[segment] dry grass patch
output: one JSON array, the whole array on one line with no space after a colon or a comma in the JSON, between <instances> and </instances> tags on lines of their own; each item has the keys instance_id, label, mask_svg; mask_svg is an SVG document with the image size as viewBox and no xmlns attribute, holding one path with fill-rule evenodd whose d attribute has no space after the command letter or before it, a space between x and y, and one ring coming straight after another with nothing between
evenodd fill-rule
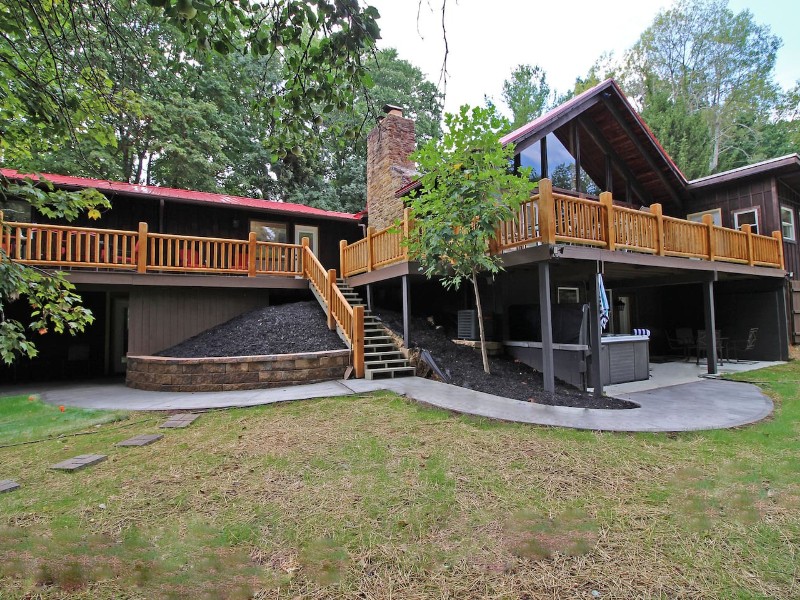
<instances>
[{"instance_id":1,"label":"dry grass patch","mask_svg":"<svg viewBox=\"0 0 800 600\"><path fill-rule=\"evenodd\" d=\"M670 436L609 434L530 427L455 416L384 393L206 413L188 429L169 431L163 440L140 449L114 448L112 444L134 433L150 433L160 419L149 415L131 415L137 431L105 425L97 435L0 451L4 471L22 479L23 489L0 499L0 594L19 599L32 594L47 598L247 597L264 598L633 598L797 597L798 495L791 421L798 413L796 398L785 396L776 380L784 411L769 423L740 431ZM52 473L44 467L65 457L102 449L110 454L108 462L75 474Z\"/></svg>"}]
</instances>

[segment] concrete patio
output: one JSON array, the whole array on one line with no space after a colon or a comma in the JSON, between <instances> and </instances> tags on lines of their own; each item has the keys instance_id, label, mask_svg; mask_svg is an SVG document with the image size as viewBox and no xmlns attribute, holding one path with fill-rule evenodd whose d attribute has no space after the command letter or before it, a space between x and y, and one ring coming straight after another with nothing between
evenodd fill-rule
<instances>
[{"instance_id":1,"label":"concrete patio","mask_svg":"<svg viewBox=\"0 0 800 600\"><path fill-rule=\"evenodd\" d=\"M550 406L505 398L416 377L369 381L365 380L343 380L280 388L231 392L181 393L151 392L127 388L122 382L96 382L33 384L0 387L0 395L39 393L47 403L87 408L139 410L195 410L262 405L297 400L341 396L383 390L389 390L421 403L460 413L514 422L592 430L669 432L737 427L761 420L773 411L773 402L755 385L701 377L706 369L691 362L651 363L651 380L606 387L606 394L638 403L639 408L622 410L591 409ZM746 371L782 363L726 363L720 372Z\"/></svg>"}]
</instances>

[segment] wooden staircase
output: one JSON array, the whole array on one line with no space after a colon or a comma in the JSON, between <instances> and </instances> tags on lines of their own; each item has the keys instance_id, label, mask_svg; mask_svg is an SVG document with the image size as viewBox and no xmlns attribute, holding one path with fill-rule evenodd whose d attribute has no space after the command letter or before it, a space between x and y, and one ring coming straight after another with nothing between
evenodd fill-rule
<instances>
[{"instance_id":1,"label":"wooden staircase","mask_svg":"<svg viewBox=\"0 0 800 600\"><path fill-rule=\"evenodd\" d=\"M415 375L415 369L402 354L398 348L394 339L380 321L370 310L365 308L364 313L364 370L366 379L390 378ZM346 284L344 279L339 278L336 282L337 286L350 305L355 306L366 306L359 294Z\"/></svg>"}]
</instances>

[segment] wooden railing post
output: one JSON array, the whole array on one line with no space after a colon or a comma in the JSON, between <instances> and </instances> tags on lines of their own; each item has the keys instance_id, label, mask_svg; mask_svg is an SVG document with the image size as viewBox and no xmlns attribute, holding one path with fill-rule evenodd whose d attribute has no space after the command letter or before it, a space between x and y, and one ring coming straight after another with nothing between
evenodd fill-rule
<instances>
[{"instance_id":1,"label":"wooden railing post","mask_svg":"<svg viewBox=\"0 0 800 600\"><path fill-rule=\"evenodd\" d=\"M257 237L256 233L251 231L248 238L248 277L256 277L257 255Z\"/></svg>"},{"instance_id":2,"label":"wooden railing post","mask_svg":"<svg viewBox=\"0 0 800 600\"><path fill-rule=\"evenodd\" d=\"M771 236L777 240L778 254L779 262L781 270L785 270L785 262L783 244L783 239L781 231L774 231Z\"/></svg>"},{"instance_id":3,"label":"wooden railing post","mask_svg":"<svg viewBox=\"0 0 800 600\"><path fill-rule=\"evenodd\" d=\"M357 378L364 377L364 306L353 306L353 329L350 340L353 345L353 370L355 370Z\"/></svg>"},{"instance_id":4,"label":"wooden railing post","mask_svg":"<svg viewBox=\"0 0 800 600\"><path fill-rule=\"evenodd\" d=\"M714 261L716 254L713 216L709 214L705 214L702 219L707 228L708 250L708 261Z\"/></svg>"},{"instance_id":5,"label":"wooden railing post","mask_svg":"<svg viewBox=\"0 0 800 600\"><path fill-rule=\"evenodd\" d=\"M373 236L375 231L375 227L367 227L367 271L369 272L373 270Z\"/></svg>"},{"instance_id":6,"label":"wooden railing post","mask_svg":"<svg viewBox=\"0 0 800 600\"><path fill-rule=\"evenodd\" d=\"M136 252L137 268L137 273L145 273L147 268L147 253L148 231L148 226L146 222L140 222L138 229L138 239L135 248Z\"/></svg>"},{"instance_id":7,"label":"wooden railing post","mask_svg":"<svg viewBox=\"0 0 800 600\"><path fill-rule=\"evenodd\" d=\"M650 205L650 212L656 217L656 254L660 256L665 256L666 247L664 230L663 211L663 206L659 203L654 203Z\"/></svg>"},{"instance_id":8,"label":"wooden railing post","mask_svg":"<svg viewBox=\"0 0 800 600\"><path fill-rule=\"evenodd\" d=\"M540 234L542 239L542 243L551 245L555 245L555 209L552 188L552 184L549 179L545 178L539 181L539 208L538 213Z\"/></svg>"},{"instance_id":9,"label":"wooden railing post","mask_svg":"<svg viewBox=\"0 0 800 600\"><path fill-rule=\"evenodd\" d=\"M335 330L335 321L332 308L333 304L334 288L336 285L336 269L330 269L327 273L326 299L327 309L327 325L330 330Z\"/></svg>"},{"instance_id":10,"label":"wooden railing post","mask_svg":"<svg viewBox=\"0 0 800 600\"><path fill-rule=\"evenodd\" d=\"M411 220L410 212L410 208L405 208L403 214L403 235L401 243L403 246L403 253L405 261L409 261L409 255L408 244L410 237L410 218Z\"/></svg>"},{"instance_id":11,"label":"wooden railing post","mask_svg":"<svg viewBox=\"0 0 800 600\"><path fill-rule=\"evenodd\" d=\"M607 245L607 249L612 251L615 250L616 238L616 229L615 225L613 201L612 193L607 191L600 194L600 202L603 207L602 211L603 227L606 238Z\"/></svg>"},{"instance_id":12,"label":"wooden railing post","mask_svg":"<svg viewBox=\"0 0 800 600\"><path fill-rule=\"evenodd\" d=\"M750 224L745 224L741 226L741 230L746 234L747 258L748 265L753 266L755 261L753 244L752 229Z\"/></svg>"},{"instance_id":13,"label":"wooden railing post","mask_svg":"<svg viewBox=\"0 0 800 600\"><path fill-rule=\"evenodd\" d=\"M347 276L348 271L345 265L345 257L347 244L347 240L340 240L339 247L339 261L340 259L339 272L341 273L343 278Z\"/></svg>"},{"instance_id":14,"label":"wooden railing post","mask_svg":"<svg viewBox=\"0 0 800 600\"><path fill-rule=\"evenodd\" d=\"M304 278L308 278L306 271L307 271L306 267L307 257L306 255L308 251L309 241L308 237L303 237L301 243L302 247L301 251L300 268L301 266L300 272Z\"/></svg>"}]
</instances>

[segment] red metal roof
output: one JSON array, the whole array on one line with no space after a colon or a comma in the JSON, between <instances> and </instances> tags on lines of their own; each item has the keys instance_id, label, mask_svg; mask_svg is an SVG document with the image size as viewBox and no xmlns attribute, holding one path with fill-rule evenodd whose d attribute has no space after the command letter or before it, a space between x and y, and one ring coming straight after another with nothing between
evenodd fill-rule
<instances>
[{"instance_id":1,"label":"red metal roof","mask_svg":"<svg viewBox=\"0 0 800 600\"><path fill-rule=\"evenodd\" d=\"M210 204L257 209L281 213L328 219L345 220L349 221L358 220L358 215L321 209L299 204L220 194L156 186L137 185L128 183L44 173L39 174L59 187L94 188L106 193L140 197L146 197L192 203ZM17 180L29 178L35 182L39 179L38 174L24 174L12 169L0 169L0 173L8 179Z\"/></svg>"}]
</instances>

